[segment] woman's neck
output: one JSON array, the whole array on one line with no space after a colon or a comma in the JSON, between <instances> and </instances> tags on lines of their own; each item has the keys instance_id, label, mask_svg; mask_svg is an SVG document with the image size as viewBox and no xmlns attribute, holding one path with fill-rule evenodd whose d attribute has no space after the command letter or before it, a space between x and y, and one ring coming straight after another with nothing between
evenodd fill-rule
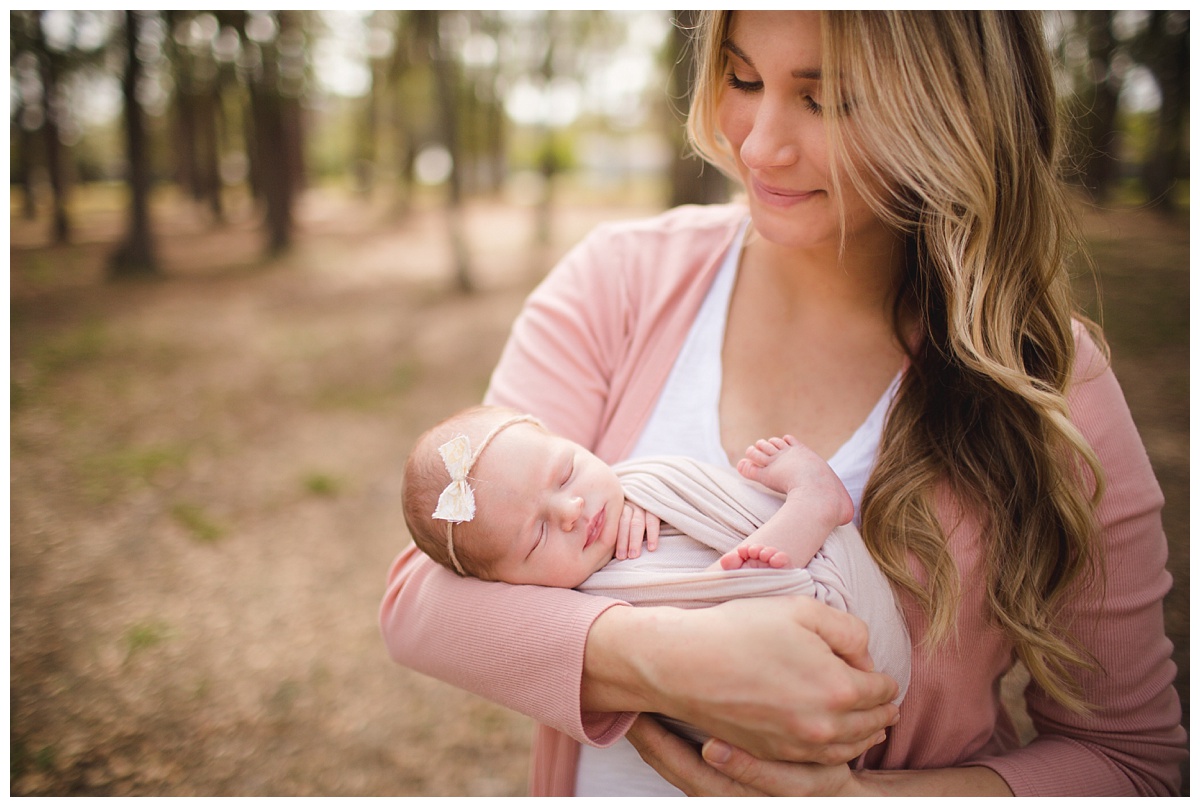
<instances>
[{"instance_id":1,"label":"woman's neck","mask_svg":"<svg viewBox=\"0 0 1200 807\"><path fill-rule=\"evenodd\" d=\"M904 270L904 241L898 236L887 235L876 238L861 238L851 243L801 249L773 243L758 237L752 227L746 235L743 263L762 273L783 299L804 303L830 312L836 311L848 316L892 316L894 299Z\"/></svg>"}]
</instances>

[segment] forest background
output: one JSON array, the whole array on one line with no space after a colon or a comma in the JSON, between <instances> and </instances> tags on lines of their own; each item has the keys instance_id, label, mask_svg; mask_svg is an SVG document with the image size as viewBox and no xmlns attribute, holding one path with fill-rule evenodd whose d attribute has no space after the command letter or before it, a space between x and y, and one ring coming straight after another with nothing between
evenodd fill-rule
<instances>
[{"instance_id":1,"label":"forest background","mask_svg":"<svg viewBox=\"0 0 1200 807\"><path fill-rule=\"evenodd\" d=\"M389 561L407 541L398 503L400 468L415 435L447 412L478 400L519 303L559 255L597 222L729 197L727 181L686 154L682 128L690 68L684 42L693 12L443 11L364 12L10 11L10 790L13 795L519 795L525 792L530 720L391 664L377 633L376 613ZM1119 376L1164 492L1173 588L1166 605L1186 726L1189 721L1189 12L1096 11L1048 15L1046 33L1058 57L1062 103L1073 119L1072 174L1095 267L1078 266L1078 290L1087 310L1104 321ZM1007 700L1027 735L1017 675L1007 683Z\"/></svg>"}]
</instances>

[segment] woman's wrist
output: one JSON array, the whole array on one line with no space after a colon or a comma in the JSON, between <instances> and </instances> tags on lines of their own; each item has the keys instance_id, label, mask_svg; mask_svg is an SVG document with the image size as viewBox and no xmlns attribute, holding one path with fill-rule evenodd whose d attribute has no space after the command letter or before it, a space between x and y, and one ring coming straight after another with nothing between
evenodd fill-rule
<instances>
[{"instance_id":1,"label":"woman's wrist","mask_svg":"<svg viewBox=\"0 0 1200 807\"><path fill-rule=\"evenodd\" d=\"M1004 779L992 769L981 766L960 767L924 770L876 770L860 771L856 773L858 787L863 791L862 795L913 796L1014 796L1013 792Z\"/></svg>"},{"instance_id":2,"label":"woman's wrist","mask_svg":"<svg viewBox=\"0 0 1200 807\"><path fill-rule=\"evenodd\" d=\"M654 711L657 693L654 683L657 679L653 671L662 643L658 637L664 636L664 623L679 615L676 609L652 607L642 608L617 605L602 612L593 622L586 641L580 697L582 710L590 712L631 712Z\"/></svg>"}]
</instances>

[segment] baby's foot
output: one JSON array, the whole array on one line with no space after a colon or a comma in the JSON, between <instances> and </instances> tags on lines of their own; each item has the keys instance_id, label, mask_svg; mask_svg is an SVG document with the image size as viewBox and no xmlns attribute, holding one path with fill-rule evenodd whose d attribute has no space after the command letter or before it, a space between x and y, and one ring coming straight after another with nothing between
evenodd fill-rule
<instances>
[{"instance_id":1,"label":"baby's foot","mask_svg":"<svg viewBox=\"0 0 1200 807\"><path fill-rule=\"evenodd\" d=\"M720 558L720 566L726 570L733 570L743 568L766 568L789 569L794 567L788 555L784 552L774 547L755 545L740 545Z\"/></svg>"},{"instance_id":2,"label":"baby's foot","mask_svg":"<svg viewBox=\"0 0 1200 807\"><path fill-rule=\"evenodd\" d=\"M829 506L831 516L837 524L847 524L853 517L853 502L841 481L827 463L807 447L790 435L759 440L747 449L746 456L737 464L737 470L744 476L782 494L802 496L812 503L823 503Z\"/></svg>"}]
</instances>

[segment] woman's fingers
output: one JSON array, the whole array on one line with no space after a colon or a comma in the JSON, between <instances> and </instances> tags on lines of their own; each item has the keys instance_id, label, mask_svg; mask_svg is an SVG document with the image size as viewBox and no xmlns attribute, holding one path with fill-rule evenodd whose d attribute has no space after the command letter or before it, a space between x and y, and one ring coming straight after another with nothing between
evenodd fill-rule
<instances>
[{"instance_id":1,"label":"woman's fingers","mask_svg":"<svg viewBox=\"0 0 1200 807\"><path fill-rule=\"evenodd\" d=\"M850 795L858 784L846 764L825 765L761 760L716 738L706 741L701 755L688 743L665 728L651 716L640 715L626 735L643 759L669 782L689 796L764 796Z\"/></svg>"},{"instance_id":2,"label":"woman's fingers","mask_svg":"<svg viewBox=\"0 0 1200 807\"><path fill-rule=\"evenodd\" d=\"M894 725L898 716L898 709L890 703L871 710L847 713L842 718L845 722L839 733L849 736L861 736L866 735L864 739L847 742L833 742L813 745L811 754L807 756L808 761L824 765L836 765L855 759L873 747L886 739L886 728L875 728Z\"/></svg>"},{"instance_id":3,"label":"woman's fingers","mask_svg":"<svg viewBox=\"0 0 1200 807\"><path fill-rule=\"evenodd\" d=\"M825 765L761 760L714 737L706 742L702 750L704 761L725 776L751 791L773 796L835 796L860 794L856 779L846 764Z\"/></svg>"},{"instance_id":4,"label":"woman's fingers","mask_svg":"<svg viewBox=\"0 0 1200 807\"><path fill-rule=\"evenodd\" d=\"M639 716L625 736L645 761L669 782L689 796L735 796L764 795L734 781L705 762L692 745L666 729L655 719L644 714Z\"/></svg>"}]
</instances>

